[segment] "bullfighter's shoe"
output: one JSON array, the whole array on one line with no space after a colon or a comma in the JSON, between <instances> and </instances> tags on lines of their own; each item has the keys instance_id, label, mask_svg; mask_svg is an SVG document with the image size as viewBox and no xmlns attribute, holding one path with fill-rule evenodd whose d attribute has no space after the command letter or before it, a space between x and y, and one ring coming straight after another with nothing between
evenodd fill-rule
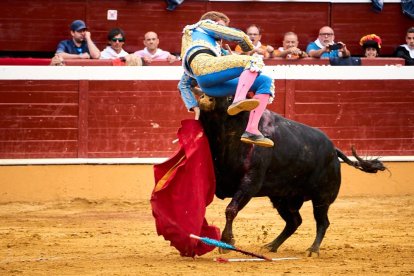
<instances>
[{"instance_id":1,"label":"bullfighter's shoe","mask_svg":"<svg viewBox=\"0 0 414 276\"><path fill-rule=\"evenodd\" d=\"M250 111L254 109L259 105L260 101L256 99L246 99L231 104L228 108L227 111L228 114L232 116L237 114L243 111Z\"/></svg>"},{"instance_id":2,"label":"bullfighter's shoe","mask_svg":"<svg viewBox=\"0 0 414 276\"><path fill-rule=\"evenodd\" d=\"M272 147L274 146L274 142L270 139L267 138L260 134L259 135L250 133L250 132L245 131L241 137L241 139L240 140L245 143L253 144L264 147Z\"/></svg>"}]
</instances>

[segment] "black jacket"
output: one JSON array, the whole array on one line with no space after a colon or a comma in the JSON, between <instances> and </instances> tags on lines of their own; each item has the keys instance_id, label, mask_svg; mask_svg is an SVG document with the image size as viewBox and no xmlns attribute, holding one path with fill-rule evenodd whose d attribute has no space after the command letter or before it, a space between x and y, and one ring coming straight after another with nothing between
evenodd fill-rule
<instances>
[{"instance_id":1,"label":"black jacket","mask_svg":"<svg viewBox=\"0 0 414 276\"><path fill-rule=\"evenodd\" d=\"M404 60L405 58L405 65L414 65L414 60L410 55L408 51L405 47L401 46L397 47L394 53L394 56L403 58Z\"/></svg>"}]
</instances>

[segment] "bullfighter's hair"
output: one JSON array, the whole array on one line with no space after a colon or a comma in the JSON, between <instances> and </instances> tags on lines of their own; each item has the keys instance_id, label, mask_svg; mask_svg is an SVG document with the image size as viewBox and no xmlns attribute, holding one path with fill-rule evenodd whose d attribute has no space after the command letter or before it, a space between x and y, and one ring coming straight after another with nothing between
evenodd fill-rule
<instances>
[{"instance_id":1,"label":"bullfighter's hair","mask_svg":"<svg viewBox=\"0 0 414 276\"><path fill-rule=\"evenodd\" d=\"M223 13L215 11L211 11L206 13L201 16L200 20L204 20L209 19L216 22L220 20L223 20L226 24L227 26L230 22L230 19Z\"/></svg>"}]
</instances>

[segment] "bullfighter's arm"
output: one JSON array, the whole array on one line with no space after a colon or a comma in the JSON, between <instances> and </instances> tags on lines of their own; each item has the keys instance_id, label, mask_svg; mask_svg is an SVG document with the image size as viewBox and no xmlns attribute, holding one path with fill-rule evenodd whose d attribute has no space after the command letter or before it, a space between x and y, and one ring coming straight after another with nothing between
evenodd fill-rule
<instances>
[{"instance_id":1,"label":"bullfighter's arm","mask_svg":"<svg viewBox=\"0 0 414 276\"><path fill-rule=\"evenodd\" d=\"M194 107L198 107L198 104L196 99L191 89L191 84L193 80L191 77L184 73L178 85L178 88L180 92L181 97L186 107L189 111L194 111Z\"/></svg>"},{"instance_id":2,"label":"bullfighter's arm","mask_svg":"<svg viewBox=\"0 0 414 276\"><path fill-rule=\"evenodd\" d=\"M253 50L254 46L249 37L243 31L233 28L221 25L218 24L210 20L205 20L201 21L198 27L205 31L209 35L217 39L222 39L224 40L237 42L239 44L243 51L247 52Z\"/></svg>"}]
</instances>

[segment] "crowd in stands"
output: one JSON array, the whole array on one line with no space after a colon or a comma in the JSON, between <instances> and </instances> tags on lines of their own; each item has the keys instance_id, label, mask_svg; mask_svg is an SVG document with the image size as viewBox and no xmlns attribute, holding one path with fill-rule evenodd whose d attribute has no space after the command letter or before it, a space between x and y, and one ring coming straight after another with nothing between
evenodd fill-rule
<instances>
[{"instance_id":1,"label":"crowd in stands","mask_svg":"<svg viewBox=\"0 0 414 276\"><path fill-rule=\"evenodd\" d=\"M157 33L150 31L145 33L143 43L145 47L142 49L129 54L123 48L126 41L126 37L124 31L118 27L110 30L107 35L108 45L101 52L97 47L92 40L91 35L85 23L81 20L74 20L70 26L70 30L71 38L60 42L57 47L56 54L52 61L52 65L64 65L64 60L71 59L119 59L126 62L127 65L137 65L150 64L154 61L167 61L171 63L181 58L159 48L159 39ZM255 47L252 51L244 52L238 44L233 51L226 45L227 49L233 54L258 56L263 59L274 58L298 59L308 57L318 58L339 59L351 57L351 53L344 42L335 40L335 34L333 29L328 26L323 26L319 31L317 38L312 42L307 45L306 50L301 49L297 33L289 32L285 33L281 46L275 49L273 46L262 43L261 40L262 35L260 27L256 25L251 25L247 27L246 32ZM361 52L363 57L368 58L375 58L381 56L381 51L382 41L379 35L373 34L364 35L360 40ZM405 43L398 46L394 53L394 57L399 57L404 59L406 65L414 65L414 27L410 27L406 32Z\"/></svg>"}]
</instances>

